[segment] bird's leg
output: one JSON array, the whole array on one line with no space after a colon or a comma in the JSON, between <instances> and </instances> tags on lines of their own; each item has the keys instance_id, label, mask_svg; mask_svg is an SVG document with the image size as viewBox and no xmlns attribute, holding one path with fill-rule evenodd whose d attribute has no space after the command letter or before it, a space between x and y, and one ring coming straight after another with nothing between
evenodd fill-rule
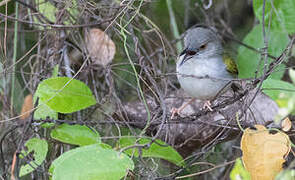
<instances>
[{"instance_id":1,"label":"bird's leg","mask_svg":"<svg viewBox=\"0 0 295 180\"><path fill-rule=\"evenodd\" d=\"M208 109L209 111L213 111L213 109L211 107L211 102L208 100L204 103L203 108L204 109Z\"/></svg>"},{"instance_id":2,"label":"bird's leg","mask_svg":"<svg viewBox=\"0 0 295 180\"><path fill-rule=\"evenodd\" d=\"M180 113L185 107L193 102L196 98L192 98L191 100L181 106L182 107L177 108L173 107L171 110L171 119L172 119L176 116L180 114Z\"/></svg>"}]
</instances>

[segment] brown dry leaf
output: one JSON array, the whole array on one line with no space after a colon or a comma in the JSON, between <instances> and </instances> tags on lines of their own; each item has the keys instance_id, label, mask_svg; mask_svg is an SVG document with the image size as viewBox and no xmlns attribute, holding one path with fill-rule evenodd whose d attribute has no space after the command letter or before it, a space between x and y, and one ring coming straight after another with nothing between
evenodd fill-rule
<instances>
[{"instance_id":1,"label":"brown dry leaf","mask_svg":"<svg viewBox=\"0 0 295 180\"><path fill-rule=\"evenodd\" d=\"M24 100L24 102L22 106L21 112L21 116L20 119L23 120L29 117L30 115L30 113L33 108L33 98L32 94L30 94L26 96Z\"/></svg>"},{"instance_id":2,"label":"brown dry leaf","mask_svg":"<svg viewBox=\"0 0 295 180\"><path fill-rule=\"evenodd\" d=\"M290 130L292 126L292 123L288 117L286 117L282 122L281 124L282 130L286 132Z\"/></svg>"},{"instance_id":3,"label":"brown dry leaf","mask_svg":"<svg viewBox=\"0 0 295 180\"><path fill-rule=\"evenodd\" d=\"M114 57L116 49L114 42L110 39L108 35L101 30L96 28L94 28L85 33L85 38L86 46L92 60L93 60L94 64L98 64L104 66L105 66L110 63Z\"/></svg>"},{"instance_id":4,"label":"brown dry leaf","mask_svg":"<svg viewBox=\"0 0 295 180\"><path fill-rule=\"evenodd\" d=\"M260 125L254 125L258 130L253 130L249 128L245 130L241 140L241 148L243 152L243 156L242 159L246 169L251 175L251 180L270 180L274 179L277 174L282 170L282 165L285 161L284 158L289 152L291 147L289 137L282 132L278 132L275 134L270 134L268 130L264 126Z\"/></svg>"}]
</instances>

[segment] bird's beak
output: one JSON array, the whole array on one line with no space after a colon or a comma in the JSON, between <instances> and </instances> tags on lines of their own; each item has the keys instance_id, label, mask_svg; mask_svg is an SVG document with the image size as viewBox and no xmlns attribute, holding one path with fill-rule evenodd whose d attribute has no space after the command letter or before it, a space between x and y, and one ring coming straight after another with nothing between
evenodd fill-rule
<instances>
[{"instance_id":1,"label":"bird's beak","mask_svg":"<svg viewBox=\"0 0 295 180\"><path fill-rule=\"evenodd\" d=\"M180 56L181 56L186 53L187 49L186 47L180 54Z\"/></svg>"},{"instance_id":2,"label":"bird's beak","mask_svg":"<svg viewBox=\"0 0 295 180\"><path fill-rule=\"evenodd\" d=\"M180 58L181 62L179 65L180 66L182 66L186 61L190 59L188 56L190 55L186 54L187 48L185 49L181 52L179 56L181 59ZM180 57L184 56L183 57L183 58Z\"/></svg>"}]
</instances>

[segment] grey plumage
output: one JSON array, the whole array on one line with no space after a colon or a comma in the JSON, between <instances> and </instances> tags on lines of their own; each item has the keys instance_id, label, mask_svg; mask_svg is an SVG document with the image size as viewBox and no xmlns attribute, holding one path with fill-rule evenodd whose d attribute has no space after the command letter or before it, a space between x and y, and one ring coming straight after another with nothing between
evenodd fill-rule
<instances>
[{"instance_id":1,"label":"grey plumage","mask_svg":"<svg viewBox=\"0 0 295 180\"><path fill-rule=\"evenodd\" d=\"M227 70L222 58L223 50L221 42L216 33L212 30L207 28L202 27L198 27L193 29L188 30L185 36L184 41L185 49L179 57L177 64L177 76L182 88L190 95L198 99L206 100L210 100L225 91L233 78L233 77Z\"/></svg>"}]
</instances>

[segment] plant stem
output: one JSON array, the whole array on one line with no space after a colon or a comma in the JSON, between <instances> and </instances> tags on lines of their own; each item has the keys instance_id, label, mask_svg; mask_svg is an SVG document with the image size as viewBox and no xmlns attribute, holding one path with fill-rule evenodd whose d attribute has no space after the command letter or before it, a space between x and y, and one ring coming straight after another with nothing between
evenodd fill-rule
<instances>
[{"instance_id":1,"label":"plant stem","mask_svg":"<svg viewBox=\"0 0 295 180\"><path fill-rule=\"evenodd\" d=\"M16 64L17 50L18 33L18 21L15 21L14 30L14 39L13 56L12 62L13 66L12 74L11 89L11 111L13 108L14 103L15 81L15 71L16 67L15 62ZM18 19L18 2L15 2L15 18Z\"/></svg>"},{"instance_id":2,"label":"plant stem","mask_svg":"<svg viewBox=\"0 0 295 180\"><path fill-rule=\"evenodd\" d=\"M180 37L179 31L177 25L174 13L172 6L172 1L170 0L166 0L167 5L169 13L171 26L174 38L177 39L181 38ZM182 45L180 41L179 40L176 44L177 52L179 54L181 53L182 49Z\"/></svg>"}]
</instances>

